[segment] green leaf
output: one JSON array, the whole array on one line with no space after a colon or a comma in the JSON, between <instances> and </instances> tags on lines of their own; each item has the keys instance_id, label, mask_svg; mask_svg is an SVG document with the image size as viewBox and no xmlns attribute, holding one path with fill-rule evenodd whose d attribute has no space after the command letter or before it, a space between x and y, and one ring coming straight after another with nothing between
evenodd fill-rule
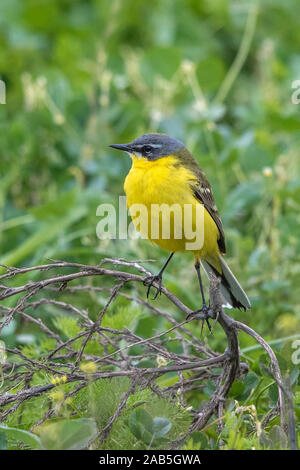
<instances>
[{"instance_id":1,"label":"green leaf","mask_svg":"<svg viewBox=\"0 0 300 470\"><path fill-rule=\"evenodd\" d=\"M234 382L230 390L230 394L228 394L232 397L236 397L236 398L240 396L243 392L245 387L244 383L239 381L235 381L237 382Z\"/></svg>"},{"instance_id":2,"label":"green leaf","mask_svg":"<svg viewBox=\"0 0 300 470\"><path fill-rule=\"evenodd\" d=\"M278 390L277 385L275 382L269 389L268 394L271 401L274 406L277 402L278 398Z\"/></svg>"},{"instance_id":3,"label":"green leaf","mask_svg":"<svg viewBox=\"0 0 300 470\"><path fill-rule=\"evenodd\" d=\"M172 424L167 418L159 417L154 417L153 422L153 429L155 436L155 438L160 438L164 436L168 433L172 426Z\"/></svg>"},{"instance_id":4,"label":"green leaf","mask_svg":"<svg viewBox=\"0 0 300 470\"><path fill-rule=\"evenodd\" d=\"M23 443L28 446L32 449L38 449L42 447L41 440L34 434L27 431L15 428L5 426L0 424L0 430L4 432L0 434L5 433L8 439L11 439L16 441L19 443Z\"/></svg>"},{"instance_id":5,"label":"green leaf","mask_svg":"<svg viewBox=\"0 0 300 470\"><path fill-rule=\"evenodd\" d=\"M0 432L0 450L7 450L8 446L7 436L6 433L2 432Z\"/></svg>"},{"instance_id":6,"label":"green leaf","mask_svg":"<svg viewBox=\"0 0 300 470\"><path fill-rule=\"evenodd\" d=\"M255 388L256 388L259 382L259 378L256 374L252 372L253 373L249 373L245 378L243 382L245 387L241 397L239 398L244 399L251 393L251 391Z\"/></svg>"},{"instance_id":7,"label":"green leaf","mask_svg":"<svg viewBox=\"0 0 300 470\"><path fill-rule=\"evenodd\" d=\"M141 440L146 443L149 444L153 438L153 420L150 414L142 408L138 408L130 414L129 421L129 428L132 433L137 439Z\"/></svg>"},{"instance_id":8,"label":"green leaf","mask_svg":"<svg viewBox=\"0 0 300 470\"><path fill-rule=\"evenodd\" d=\"M262 447L266 449L271 449L273 445L272 440L267 436L266 432L263 431L260 435L259 438L259 442Z\"/></svg>"},{"instance_id":9,"label":"green leaf","mask_svg":"<svg viewBox=\"0 0 300 470\"><path fill-rule=\"evenodd\" d=\"M60 234L64 231L64 229L82 217L87 211L82 207L76 208L67 216L61 219L59 218L54 221L48 224L43 225L38 231L31 236L22 244L14 250L10 252L5 256L2 257L2 264L5 264L9 266L14 266L20 261L25 258L32 253L38 248L43 245L46 247L49 242L54 239ZM0 273L4 270L2 269L4 268L0 269Z\"/></svg>"},{"instance_id":10,"label":"green leaf","mask_svg":"<svg viewBox=\"0 0 300 470\"><path fill-rule=\"evenodd\" d=\"M97 435L97 428L94 419L84 418L78 419L65 419L51 423L47 423L40 427L38 429L41 441L44 447L48 450L78 450L83 449L87 446L89 441Z\"/></svg>"},{"instance_id":11,"label":"green leaf","mask_svg":"<svg viewBox=\"0 0 300 470\"><path fill-rule=\"evenodd\" d=\"M269 433L269 437L271 440L273 444L273 448L281 449L285 449L288 447L288 443L287 436L283 429L279 426L278 425L274 425L271 429Z\"/></svg>"},{"instance_id":12,"label":"green leaf","mask_svg":"<svg viewBox=\"0 0 300 470\"><path fill-rule=\"evenodd\" d=\"M297 383L299 375L300 372L298 367L294 368L293 368L290 373L290 378L291 386L295 385Z\"/></svg>"},{"instance_id":13,"label":"green leaf","mask_svg":"<svg viewBox=\"0 0 300 470\"><path fill-rule=\"evenodd\" d=\"M138 408L130 414L128 423L130 430L135 437L140 440L147 444L156 444L158 438L161 443L164 437L172 427L172 423L167 418L163 417L154 417L154 420L151 416L147 411L142 408Z\"/></svg>"}]
</instances>

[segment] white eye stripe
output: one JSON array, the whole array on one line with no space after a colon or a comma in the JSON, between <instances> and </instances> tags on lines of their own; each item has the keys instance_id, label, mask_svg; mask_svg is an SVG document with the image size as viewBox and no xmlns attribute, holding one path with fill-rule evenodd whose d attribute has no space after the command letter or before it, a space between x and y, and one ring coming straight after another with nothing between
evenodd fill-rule
<instances>
[{"instance_id":1,"label":"white eye stripe","mask_svg":"<svg viewBox=\"0 0 300 470\"><path fill-rule=\"evenodd\" d=\"M163 146L160 144L136 144L135 143L134 148L143 148L143 147L148 145L149 147L154 148L160 148Z\"/></svg>"}]
</instances>

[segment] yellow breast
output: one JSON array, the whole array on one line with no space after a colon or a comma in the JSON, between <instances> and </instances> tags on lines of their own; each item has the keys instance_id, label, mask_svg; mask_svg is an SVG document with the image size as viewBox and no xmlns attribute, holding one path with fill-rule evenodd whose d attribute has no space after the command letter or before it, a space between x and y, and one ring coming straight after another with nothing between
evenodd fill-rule
<instances>
[{"instance_id":1,"label":"yellow breast","mask_svg":"<svg viewBox=\"0 0 300 470\"><path fill-rule=\"evenodd\" d=\"M127 205L133 221L137 229L142 235L163 248L170 251L187 251L187 243L192 241L185 236L184 217L180 221L174 212L168 209L175 204L183 209L184 205L191 205L191 222L193 232L202 230L203 246L197 252L201 258L212 252L216 253L217 248L218 230L213 220L209 214L195 197L189 185L197 178L190 170L181 165L176 157L171 155L151 162L145 158L132 157L132 167L125 181L124 188L127 198ZM170 231L166 239L162 231L164 218L167 211L170 219ZM197 205L203 212L203 223L197 223L196 215ZM159 211L153 210L154 205L166 205ZM153 238L153 229L156 236ZM157 225L159 228L157 234Z\"/></svg>"}]
</instances>

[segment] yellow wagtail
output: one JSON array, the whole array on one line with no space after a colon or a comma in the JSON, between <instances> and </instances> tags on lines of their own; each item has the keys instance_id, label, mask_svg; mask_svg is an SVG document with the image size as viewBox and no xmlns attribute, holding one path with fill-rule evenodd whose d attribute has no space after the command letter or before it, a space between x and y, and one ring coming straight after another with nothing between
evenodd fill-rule
<instances>
[{"instance_id":1,"label":"yellow wagtail","mask_svg":"<svg viewBox=\"0 0 300 470\"><path fill-rule=\"evenodd\" d=\"M158 274L146 279L148 285L147 298L154 281L158 286L155 298L161 290L162 274L175 252L182 251L193 251L195 268L198 276L203 304L201 311L207 320L209 313L209 309L205 301L200 269L200 262L208 275L213 274L221 279L221 291L225 299L231 306L241 309L249 309L251 305L246 294L221 255L226 253L224 232L209 182L192 155L181 142L164 134L152 133L141 136L129 144L109 145L116 149L128 152L132 159L132 167L126 178L124 187L127 198L127 205L133 221L136 227L144 236L163 248L171 252L169 257ZM202 244L196 248L187 248L187 243L191 241L187 238L184 224L191 223L191 233L201 234ZM174 211L170 211L175 206L183 208L191 206L190 218L175 217ZM164 212L169 211L169 221L171 228L167 229L168 236L164 238L162 231ZM143 205L147 210L147 214L142 217L137 217L136 212L130 210L137 205ZM159 225L158 236L154 237L152 232L155 223ZM201 209L203 214L202 218L197 219L197 209ZM156 212L152 210L154 206L159 206L161 210Z\"/></svg>"}]
</instances>

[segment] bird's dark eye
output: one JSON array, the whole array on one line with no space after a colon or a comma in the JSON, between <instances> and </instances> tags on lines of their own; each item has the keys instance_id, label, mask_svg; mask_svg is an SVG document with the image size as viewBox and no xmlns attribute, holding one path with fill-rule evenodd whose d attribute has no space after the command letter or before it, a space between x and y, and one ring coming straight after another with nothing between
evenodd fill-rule
<instances>
[{"instance_id":1,"label":"bird's dark eye","mask_svg":"<svg viewBox=\"0 0 300 470\"><path fill-rule=\"evenodd\" d=\"M151 153L152 149L153 148L149 145L145 145L142 147L142 151L144 154L148 154Z\"/></svg>"}]
</instances>

